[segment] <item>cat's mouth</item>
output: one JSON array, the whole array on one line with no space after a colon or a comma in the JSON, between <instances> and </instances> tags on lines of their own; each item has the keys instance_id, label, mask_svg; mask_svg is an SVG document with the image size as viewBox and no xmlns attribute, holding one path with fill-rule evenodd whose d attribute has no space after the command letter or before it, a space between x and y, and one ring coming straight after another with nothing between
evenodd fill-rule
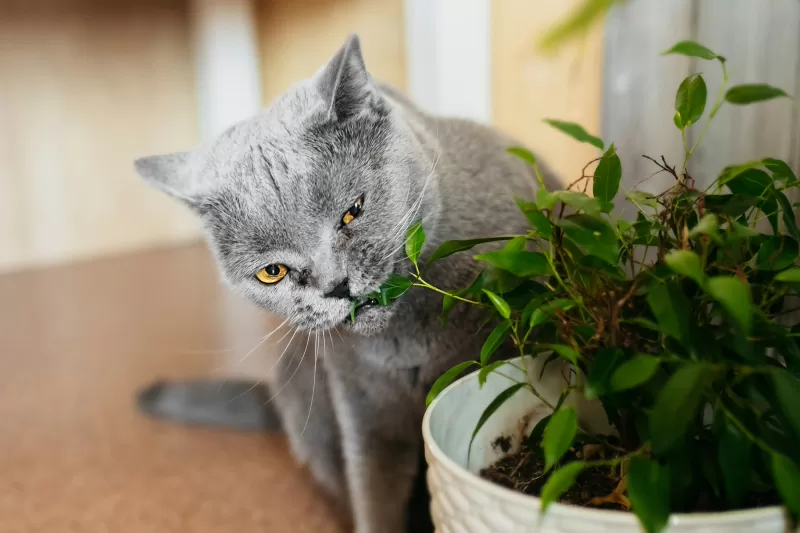
<instances>
[{"instance_id":1,"label":"cat's mouth","mask_svg":"<svg viewBox=\"0 0 800 533\"><path fill-rule=\"evenodd\" d=\"M354 324L359 314L367 310L381 305L378 299L370 295L359 298L351 298L350 312L343 322Z\"/></svg>"}]
</instances>

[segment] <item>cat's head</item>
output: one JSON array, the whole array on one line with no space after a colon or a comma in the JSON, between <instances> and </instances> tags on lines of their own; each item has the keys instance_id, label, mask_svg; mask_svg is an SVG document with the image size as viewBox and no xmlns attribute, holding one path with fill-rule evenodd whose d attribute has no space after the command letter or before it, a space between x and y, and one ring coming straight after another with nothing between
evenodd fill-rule
<instances>
[{"instance_id":1,"label":"cat's head","mask_svg":"<svg viewBox=\"0 0 800 533\"><path fill-rule=\"evenodd\" d=\"M403 245L407 228L426 215L433 187L431 159L395 105L384 97L366 70L357 37L351 36L332 60L309 79L295 85L258 116L234 126L211 143L188 152L147 157L135 161L136 170L144 179L190 207L202 220L208 242L230 287L262 307L287 318L293 326L306 330L325 329L349 322L352 301L365 299L393 273L405 270ZM374 306L359 307L355 324L348 327L367 335L385 328L394 308Z\"/></svg>"}]
</instances>

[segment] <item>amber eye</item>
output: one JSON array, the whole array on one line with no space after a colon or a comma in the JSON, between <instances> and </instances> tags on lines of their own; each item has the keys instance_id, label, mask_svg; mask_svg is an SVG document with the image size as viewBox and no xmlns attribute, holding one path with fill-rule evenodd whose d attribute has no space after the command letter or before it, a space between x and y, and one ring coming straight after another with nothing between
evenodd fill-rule
<instances>
[{"instance_id":1,"label":"amber eye","mask_svg":"<svg viewBox=\"0 0 800 533\"><path fill-rule=\"evenodd\" d=\"M256 278L263 283L268 284L273 284L278 282L285 277L288 272L288 268L284 265L280 264L270 264L260 270L256 273Z\"/></svg>"},{"instance_id":2,"label":"amber eye","mask_svg":"<svg viewBox=\"0 0 800 533\"><path fill-rule=\"evenodd\" d=\"M351 222L361 213L363 204L363 197L361 197L356 200L354 204L344 215L342 219L342 224L345 225L349 224Z\"/></svg>"}]
</instances>

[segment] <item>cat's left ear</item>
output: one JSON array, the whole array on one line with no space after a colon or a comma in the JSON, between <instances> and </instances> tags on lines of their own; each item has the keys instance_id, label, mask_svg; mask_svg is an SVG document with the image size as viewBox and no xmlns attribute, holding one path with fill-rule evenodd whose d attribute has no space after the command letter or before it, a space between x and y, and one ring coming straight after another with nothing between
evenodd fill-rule
<instances>
[{"instance_id":1,"label":"cat's left ear","mask_svg":"<svg viewBox=\"0 0 800 533\"><path fill-rule=\"evenodd\" d=\"M358 36L354 34L349 36L343 47L336 54L315 76L316 85L327 106L327 118L331 120L342 121L357 115L363 112L378 111L382 108L383 103L375 83L367 71L362 54Z\"/></svg>"}]
</instances>

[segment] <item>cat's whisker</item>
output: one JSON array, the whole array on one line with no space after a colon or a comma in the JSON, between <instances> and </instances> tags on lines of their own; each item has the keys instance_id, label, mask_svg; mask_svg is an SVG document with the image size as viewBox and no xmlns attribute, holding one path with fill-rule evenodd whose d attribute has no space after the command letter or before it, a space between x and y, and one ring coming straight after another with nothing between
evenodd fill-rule
<instances>
[{"instance_id":1,"label":"cat's whisker","mask_svg":"<svg viewBox=\"0 0 800 533\"><path fill-rule=\"evenodd\" d=\"M434 173L435 166L427 176L420 195L388 233L387 242L391 242L400 237L403 237L403 245L405 241L404 236L408 225L418 211L422 203L429 183Z\"/></svg>"},{"instance_id":2,"label":"cat's whisker","mask_svg":"<svg viewBox=\"0 0 800 533\"><path fill-rule=\"evenodd\" d=\"M344 340L339 330L339 328L333 328L336 332L342 342L344 342Z\"/></svg>"},{"instance_id":3,"label":"cat's whisker","mask_svg":"<svg viewBox=\"0 0 800 533\"><path fill-rule=\"evenodd\" d=\"M229 399L227 403L229 403L240 398L244 396L253 390L258 386L262 384L263 380L258 380L246 390L235 396ZM293 329L294 332L280 356L270 369L270 373L280 361L283 357L291 344L298 330Z\"/></svg>"},{"instance_id":4,"label":"cat's whisker","mask_svg":"<svg viewBox=\"0 0 800 533\"><path fill-rule=\"evenodd\" d=\"M270 369L271 373L274 369L280 362L289 348L298 330L297 329L293 329L294 332L291 337L278 359L275 362Z\"/></svg>"},{"instance_id":5,"label":"cat's whisker","mask_svg":"<svg viewBox=\"0 0 800 533\"><path fill-rule=\"evenodd\" d=\"M309 422L313 407L314 396L315 392L316 379L317 367L317 341L315 338L315 344L314 363L312 383L312 391L308 413L301 435L304 434ZM325 344L324 329L323 332L322 338L323 348L323 358L325 355L324 353L325 349Z\"/></svg>"},{"instance_id":6,"label":"cat's whisker","mask_svg":"<svg viewBox=\"0 0 800 533\"><path fill-rule=\"evenodd\" d=\"M307 337L307 342L298 364L291 375L283 384L278 391L277 391L268 399L265 401L264 406L268 404L277 397L292 380L302 365L309 346L310 340L310 333ZM287 369L294 359L295 355L293 355L288 364L287 365Z\"/></svg>"},{"instance_id":7,"label":"cat's whisker","mask_svg":"<svg viewBox=\"0 0 800 533\"><path fill-rule=\"evenodd\" d=\"M401 243L382 258L381 261L385 261L400 250L405 244L404 233L408 230L405 227L416 215L421 207L428 187L434 174L439 161L441 152L437 152L431 169L426 178L421 192L419 196L406 213L389 233L390 235L386 242L391 242L400 237L403 237ZM394 232L395 228L400 228L396 235Z\"/></svg>"},{"instance_id":8,"label":"cat's whisker","mask_svg":"<svg viewBox=\"0 0 800 533\"><path fill-rule=\"evenodd\" d=\"M234 363L233 369L237 369L243 362L276 332L284 326L289 321L291 317L287 318L280 324L270 332L264 335L253 348L250 349L244 356ZM227 365L220 365L211 371L214 373L227 369ZM278 342L280 342L292 330L290 329ZM221 391L222 384L221 383L220 389Z\"/></svg>"}]
</instances>

